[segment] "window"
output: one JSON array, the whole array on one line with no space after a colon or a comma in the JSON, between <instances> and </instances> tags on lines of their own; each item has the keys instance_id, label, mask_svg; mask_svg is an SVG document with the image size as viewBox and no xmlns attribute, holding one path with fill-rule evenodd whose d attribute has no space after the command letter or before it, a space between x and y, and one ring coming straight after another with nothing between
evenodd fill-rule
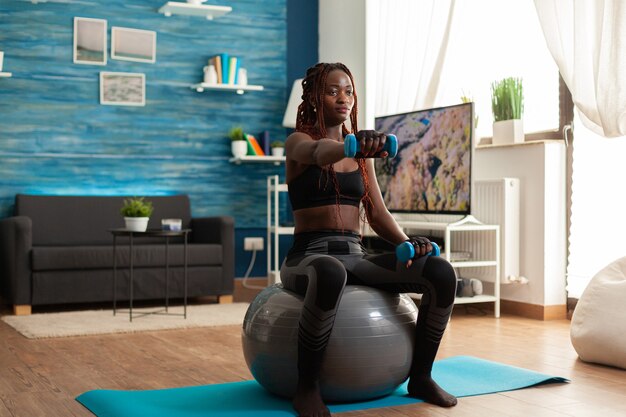
<instances>
[{"instance_id":1,"label":"window","mask_svg":"<svg viewBox=\"0 0 626 417\"><path fill-rule=\"evenodd\" d=\"M475 110L478 117L477 138L492 136L491 85L493 81L512 76L522 78L524 91L524 130L527 135L532 132L555 131L561 138L559 115L559 76L558 69L547 47L534 4L533 0L457 0L452 23L447 55L443 67L435 106L459 103L461 95L471 96L475 103ZM550 137L544 133L541 138Z\"/></svg>"}]
</instances>

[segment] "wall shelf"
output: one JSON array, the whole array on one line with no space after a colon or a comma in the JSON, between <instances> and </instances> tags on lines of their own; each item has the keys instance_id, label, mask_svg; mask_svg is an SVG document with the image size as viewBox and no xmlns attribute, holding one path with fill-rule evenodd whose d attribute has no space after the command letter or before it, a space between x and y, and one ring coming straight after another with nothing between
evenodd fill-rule
<instances>
[{"instance_id":1,"label":"wall shelf","mask_svg":"<svg viewBox=\"0 0 626 417\"><path fill-rule=\"evenodd\" d=\"M242 94L246 91L262 91L265 87L258 85L245 85L223 84L216 84L200 83L189 86L193 89L200 93L206 90L234 91L238 94Z\"/></svg>"},{"instance_id":2,"label":"wall shelf","mask_svg":"<svg viewBox=\"0 0 626 417\"><path fill-rule=\"evenodd\" d=\"M0 77L6 77L4 78L12 77L12 73L8 72L0 72Z\"/></svg>"},{"instance_id":3,"label":"wall shelf","mask_svg":"<svg viewBox=\"0 0 626 417\"><path fill-rule=\"evenodd\" d=\"M181 2L173 2L169 1L164 4L158 11L168 17L174 14L196 16L200 16L204 17L208 20L212 20L218 17L220 17L232 11L232 7L226 6L196 4Z\"/></svg>"},{"instance_id":4,"label":"wall shelf","mask_svg":"<svg viewBox=\"0 0 626 417\"><path fill-rule=\"evenodd\" d=\"M229 162L239 165L242 163L250 162L255 163L274 163L274 165L279 165L286 160L285 156L245 156L243 157L234 157L229 159Z\"/></svg>"}]
</instances>

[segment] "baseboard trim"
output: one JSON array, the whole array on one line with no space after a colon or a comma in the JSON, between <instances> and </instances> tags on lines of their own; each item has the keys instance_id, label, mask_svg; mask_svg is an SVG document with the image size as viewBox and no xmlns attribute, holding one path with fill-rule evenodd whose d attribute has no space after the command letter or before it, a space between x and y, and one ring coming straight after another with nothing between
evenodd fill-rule
<instances>
[{"instance_id":1,"label":"baseboard trim","mask_svg":"<svg viewBox=\"0 0 626 417\"><path fill-rule=\"evenodd\" d=\"M501 312L507 314L511 314L538 320L559 320L567 318L567 307L565 304L561 305L549 305L545 306L509 300L501 300Z\"/></svg>"},{"instance_id":2,"label":"baseboard trim","mask_svg":"<svg viewBox=\"0 0 626 417\"><path fill-rule=\"evenodd\" d=\"M255 287L266 287L268 282L267 278L263 277L259 277L257 278L248 278L246 281L248 285ZM235 291L240 290L245 290L250 289L243 286L244 278L236 278L234 281L234 287Z\"/></svg>"},{"instance_id":3,"label":"baseboard trim","mask_svg":"<svg viewBox=\"0 0 626 417\"><path fill-rule=\"evenodd\" d=\"M259 288L247 288L243 286L244 279L240 278L236 278L234 281L234 300L240 302L240 301L249 302L253 300L256 295L260 292L262 288L266 287L268 280L264 277L259 278L247 278L246 283L250 286Z\"/></svg>"},{"instance_id":4,"label":"baseboard trim","mask_svg":"<svg viewBox=\"0 0 626 417\"><path fill-rule=\"evenodd\" d=\"M543 321L550 320L559 320L567 318L567 305L550 305L546 306L520 302L509 300L501 300L501 313L515 315ZM250 293L254 294L260 292L260 289L251 289L243 286L243 279L234 279L234 294L235 300L240 299L250 298ZM264 278L249 278L246 283L254 287L265 287L268 279ZM486 306L492 303L485 303Z\"/></svg>"}]
</instances>

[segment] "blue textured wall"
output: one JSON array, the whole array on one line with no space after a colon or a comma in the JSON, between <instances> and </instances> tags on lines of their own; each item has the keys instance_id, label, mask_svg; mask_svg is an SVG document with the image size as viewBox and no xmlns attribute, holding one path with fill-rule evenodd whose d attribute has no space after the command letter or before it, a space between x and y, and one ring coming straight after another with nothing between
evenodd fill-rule
<instances>
[{"instance_id":1,"label":"blue textured wall","mask_svg":"<svg viewBox=\"0 0 626 417\"><path fill-rule=\"evenodd\" d=\"M249 0L209 2L234 7L232 12L213 21L198 17L176 15L168 18L156 12L165 1L146 0L72 1L55 1L33 4L29 1L3 0L0 4L0 49L5 51L5 71L13 72L13 78L0 78L0 217L10 216L15 193L68 194L162 194L185 193L191 196L193 216L229 214L235 217L237 227L265 227L265 177L284 170L271 164L229 164L230 144L225 135L232 126L242 124L248 133L270 130L272 137L283 139L285 132L281 125L286 97L286 0L255 1ZM107 19L109 36L112 25L157 31L157 60L155 64L121 61L108 58L107 66L81 65L72 63L73 21L74 16ZM203 67L210 56L222 52L238 56L248 71L249 84L262 84L266 90L238 95L228 92L195 92L188 85L201 81ZM146 74L146 107L103 106L99 104L99 71L139 72Z\"/></svg>"},{"instance_id":2,"label":"blue textured wall","mask_svg":"<svg viewBox=\"0 0 626 417\"><path fill-rule=\"evenodd\" d=\"M280 125L292 80L302 76L306 68L318 61L318 0L298 0L245 1L209 0L210 4L233 6L230 14L212 21L197 17L179 16L166 17L156 12L166 0L53 1L33 5L30 1L0 0L0 50L5 51L5 71L13 72L13 78L0 78L0 217L10 216L15 193L126 195L187 193L191 196L193 216L229 214L236 218L236 276L244 276L252 253L243 251L243 239L248 236L265 237L266 176L276 174L283 175L284 168L268 164L234 165L228 162L230 144L224 136L233 125L242 125L252 133L268 129L274 139L283 139L286 131ZM110 46L110 28L117 26L157 31L157 63L151 64L112 60L109 55L106 66L77 65L72 63L73 20L75 16L107 19ZM221 92L197 93L187 87L201 80L202 68L209 57L221 51L240 56L248 71L250 83L263 85L266 90L239 95ZM146 107L115 107L99 105L99 71L140 72L146 74ZM264 251L258 254L251 276L264 276L266 269L266 255ZM292 242L287 235L281 238L281 256ZM282 218L290 218L283 203Z\"/></svg>"},{"instance_id":3,"label":"blue textured wall","mask_svg":"<svg viewBox=\"0 0 626 417\"><path fill-rule=\"evenodd\" d=\"M316 64L319 60L318 50L319 46L318 25L319 27L319 2L306 0L287 0L287 87L290 92L294 79L303 78L308 68Z\"/></svg>"}]
</instances>

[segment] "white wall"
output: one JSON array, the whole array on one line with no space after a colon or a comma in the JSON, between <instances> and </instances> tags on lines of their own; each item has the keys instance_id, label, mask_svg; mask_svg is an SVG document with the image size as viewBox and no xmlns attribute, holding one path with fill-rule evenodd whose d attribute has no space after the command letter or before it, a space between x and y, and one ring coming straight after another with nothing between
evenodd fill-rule
<instances>
[{"instance_id":1,"label":"white wall","mask_svg":"<svg viewBox=\"0 0 626 417\"><path fill-rule=\"evenodd\" d=\"M525 285L515 284L501 286L501 295L503 299L538 305L566 305L565 279L566 255L565 149L562 141L548 141L544 142L528 142L519 145L503 146L493 146L475 149L474 170L476 179L488 179L506 177L515 177L520 179L521 216L520 221L520 274L528 278L529 283Z\"/></svg>"},{"instance_id":2,"label":"white wall","mask_svg":"<svg viewBox=\"0 0 626 417\"><path fill-rule=\"evenodd\" d=\"M355 80L355 86L359 101L359 111L358 124L360 129L373 128L373 114L369 115L368 97L369 93L366 86L369 84L366 57L366 43L367 35L366 12L367 0L319 0L319 62L341 62L349 68Z\"/></svg>"}]
</instances>

